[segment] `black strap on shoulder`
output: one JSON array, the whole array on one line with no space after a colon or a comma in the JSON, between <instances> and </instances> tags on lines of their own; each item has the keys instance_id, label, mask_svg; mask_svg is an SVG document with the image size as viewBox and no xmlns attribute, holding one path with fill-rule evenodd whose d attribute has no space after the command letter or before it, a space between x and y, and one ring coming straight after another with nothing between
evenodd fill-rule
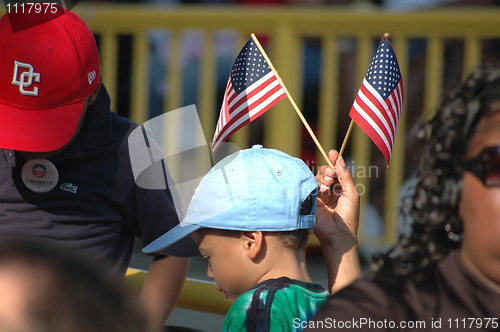
<instances>
[{"instance_id":1,"label":"black strap on shoulder","mask_svg":"<svg viewBox=\"0 0 500 332\"><path fill-rule=\"evenodd\" d=\"M271 308L275 295L277 291L286 287L291 283L291 279L284 277L267 280L256 286L256 290L253 295L251 304L247 312L246 320L247 332L270 332L270 324ZM265 300L260 299L261 295L263 291L268 291Z\"/></svg>"}]
</instances>

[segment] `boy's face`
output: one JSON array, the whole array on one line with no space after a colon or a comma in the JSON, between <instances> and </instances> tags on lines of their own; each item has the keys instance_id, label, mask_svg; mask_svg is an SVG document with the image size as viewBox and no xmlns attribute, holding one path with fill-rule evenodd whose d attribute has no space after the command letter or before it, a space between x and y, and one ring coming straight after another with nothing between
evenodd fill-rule
<instances>
[{"instance_id":1,"label":"boy's face","mask_svg":"<svg viewBox=\"0 0 500 332\"><path fill-rule=\"evenodd\" d=\"M208 268L207 273L208 277L216 282L218 290L223 293L224 297L229 299L234 302L239 296L255 285L255 281L252 277L250 266L251 261L246 254L245 248L245 241L240 237L233 237L221 234L205 232L201 230L193 233L192 236L197 245L202 257L208 261Z\"/></svg>"}]
</instances>

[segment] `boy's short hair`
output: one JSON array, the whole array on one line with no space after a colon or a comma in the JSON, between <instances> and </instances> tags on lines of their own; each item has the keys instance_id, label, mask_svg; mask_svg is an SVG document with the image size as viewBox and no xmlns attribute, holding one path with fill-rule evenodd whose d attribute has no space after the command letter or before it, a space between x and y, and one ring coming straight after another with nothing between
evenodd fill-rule
<instances>
[{"instance_id":1,"label":"boy's short hair","mask_svg":"<svg viewBox=\"0 0 500 332\"><path fill-rule=\"evenodd\" d=\"M271 233L275 235L278 239L283 247L293 252L297 252L301 250L305 250L307 246L309 237L309 231L306 229L301 229L297 230L289 231L267 232L263 233ZM202 228L198 230L204 234L216 234L231 237L238 237L242 231L220 229L208 228Z\"/></svg>"},{"instance_id":2,"label":"boy's short hair","mask_svg":"<svg viewBox=\"0 0 500 332\"><path fill-rule=\"evenodd\" d=\"M300 230L290 231L276 232L279 240L284 247L293 251L294 252L305 250L307 246L309 237L309 231L304 229L298 229Z\"/></svg>"},{"instance_id":3,"label":"boy's short hair","mask_svg":"<svg viewBox=\"0 0 500 332\"><path fill-rule=\"evenodd\" d=\"M157 252L170 255L168 247L183 238L200 228L208 228L241 231L285 232L303 229L310 230L315 226L316 200L318 192L318 183L311 171L302 160L290 156L280 151L272 149L264 149L260 144L248 149L240 151L225 158L211 169L202 179L188 207L186 216L180 224L145 247L143 251L147 253Z\"/></svg>"}]
</instances>

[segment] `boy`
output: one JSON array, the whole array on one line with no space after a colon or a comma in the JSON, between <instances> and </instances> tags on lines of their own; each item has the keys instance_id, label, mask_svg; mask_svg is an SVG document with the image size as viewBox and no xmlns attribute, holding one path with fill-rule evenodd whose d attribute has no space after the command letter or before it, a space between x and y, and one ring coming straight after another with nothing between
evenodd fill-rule
<instances>
[{"instance_id":1,"label":"boy","mask_svg":"<svg viewBox=\"0 0 500 332\"><path fill-rule=\"evenodd\" d=\"M208 262L208 276L216 282L218 288L225 296L234 302L225 319L223 331L299 331L326 300L330 293L319 284L313 283L307 272L305 254L309 231L315 227L316 217L316 198L318 194L318 182L303 161L279 151L255 146L226 158L216 165L201 181L189 205L186 216L182 223L144 248L144 252L159 252L183 238L191 234L201 254ZM321 198L318 205L321 210L318 220L317 235L324 247L331 290L335 291L335 279L347 282L359 275L356 249L357 209L359 200L353 181L340 159L337 163L338 174L343 182L344 191L339 198L333 194ZM328 175L320 182L332 184L333 170L321 170ZM339 214L333 208L344 209L350 213ZM334 151L329 158L337 159ZM345 267L338 264L342 259Z\"/></svg>"}]
</instances>

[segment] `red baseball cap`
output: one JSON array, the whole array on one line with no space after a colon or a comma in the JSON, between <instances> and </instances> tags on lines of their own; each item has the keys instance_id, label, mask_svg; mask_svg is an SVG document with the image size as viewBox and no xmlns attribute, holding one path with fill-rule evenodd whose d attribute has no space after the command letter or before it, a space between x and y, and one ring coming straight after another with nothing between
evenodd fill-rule
<instances>
[{"instance_id":1,"label":"red baseball cap","mask_svg":"<svg viewBox=\"0 0 500 332\"><path fill-rule=\"evenodd\" d=\"M47 15L45 22L14 33L7 13L0 20L0 148L4 149L35 152L55 151L63 147L71 140L78 128L86 99L100 84L100 64L97 46L93 34L85 23L72 12L57 8L64 12L57 15L40 13L24 14L23 20L40 21L40 15Z\"/></svg>"}]
</instances>

